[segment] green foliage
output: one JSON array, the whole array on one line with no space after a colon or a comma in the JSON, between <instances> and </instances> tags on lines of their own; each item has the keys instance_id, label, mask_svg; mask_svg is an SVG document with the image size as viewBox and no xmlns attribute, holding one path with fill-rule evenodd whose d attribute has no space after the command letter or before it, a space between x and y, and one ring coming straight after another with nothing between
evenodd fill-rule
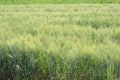
<instances>
[{"instance_id":1,"label":"green foliage","mask_svg":"<svg viewBox=\"0 0 120 80\"><path fill-rule=\"evenodd\" d=\"M17 4L15 3L20 4L35 4L33 3L37 4L35 3L39 4L37 3L42 4L66 4L79 3L119 3L120 1L120 0L1 0L0 3L5 4L14 4L12 3Z\"/></svg>"},{"instance_id":2,"label":"green foliage","mask_svg":"<svg viewBox=\"0 0 120 80\"><path fill-rule=\"evenodd\" d=\"M49 4L44 5L0 5L0 20L1 24L0 25L0 80L6 80L10 79L17 80L112 80L120 77L120 27L119 23L120 19L119 12L120 14L120 5L118 4L64 4L57 5Z\"/></svg>"}]
</instances>

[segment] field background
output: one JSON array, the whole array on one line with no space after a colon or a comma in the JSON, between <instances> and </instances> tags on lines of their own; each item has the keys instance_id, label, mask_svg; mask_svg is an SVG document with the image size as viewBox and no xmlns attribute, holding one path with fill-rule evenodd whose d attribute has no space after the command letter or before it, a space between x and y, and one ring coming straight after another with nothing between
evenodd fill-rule
<instances>
[{"instance_id":1,"label":"field background","mask_svg":"<svg viewBox=\"0 0 120 80\"><path fill-rule=\"evenodd\" d=\"M120 0L0 0L0 3L3 4L11 4L15 3L20 4L63 4L66 3L64 4L68 3L66 4L80 3L120 3Z\"/></svg>"}]
</instances>

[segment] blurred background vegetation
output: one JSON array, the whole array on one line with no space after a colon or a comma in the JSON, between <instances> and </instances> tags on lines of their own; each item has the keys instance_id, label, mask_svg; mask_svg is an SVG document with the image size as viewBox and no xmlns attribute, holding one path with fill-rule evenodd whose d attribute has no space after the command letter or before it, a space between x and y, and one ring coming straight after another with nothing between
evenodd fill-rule
<instances>
[{"instance_id":1,"label":"blurred background vegetation","mask_svg":"<svg viewBox=\"0 0 120 80\"><path fill-rule=\"evenodd\" d=\"M76 4L81 3L120 3L120 0L0 0L0 3L3 4L16 4L14 3L19 4L69 4L78 3Z\"/></svg>"}]
</instances>

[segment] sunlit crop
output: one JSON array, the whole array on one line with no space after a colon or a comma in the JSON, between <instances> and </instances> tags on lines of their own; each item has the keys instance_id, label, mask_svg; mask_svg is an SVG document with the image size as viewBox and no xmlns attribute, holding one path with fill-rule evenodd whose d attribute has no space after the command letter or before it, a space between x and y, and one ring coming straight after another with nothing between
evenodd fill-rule
<instances>
[{"instance_id":1,"label":"sunlit crop","mask_svg":"<svg viewBox=\"0 0 120 80\"><path fill-rule=\"evenodd\" d=\"M42 4L40 5L0 5L0 80L6 80L10 79L17 80L112 80L120 77L120 4L57 4L59 5L53 4L48 4L44 5Z\"/></svg>"}]
</instances>

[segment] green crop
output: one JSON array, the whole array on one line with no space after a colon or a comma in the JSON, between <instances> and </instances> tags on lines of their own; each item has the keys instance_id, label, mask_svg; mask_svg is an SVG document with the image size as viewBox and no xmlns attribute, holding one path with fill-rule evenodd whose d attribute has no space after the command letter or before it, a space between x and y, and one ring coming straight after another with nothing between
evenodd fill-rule
<instances>
[{"instance_id":1,"label":"green crop","mask_svg":"<svg viewBox=\"0 0 120 80\"><path fill-rule=\"evenodd\" d=\"M59 5L53 4L47 4L45 5L0 5L0 80L6 80L10 79L17 80L112 80L120 77L120 4L57 4Z\"/></svg>"}]
</instances>

